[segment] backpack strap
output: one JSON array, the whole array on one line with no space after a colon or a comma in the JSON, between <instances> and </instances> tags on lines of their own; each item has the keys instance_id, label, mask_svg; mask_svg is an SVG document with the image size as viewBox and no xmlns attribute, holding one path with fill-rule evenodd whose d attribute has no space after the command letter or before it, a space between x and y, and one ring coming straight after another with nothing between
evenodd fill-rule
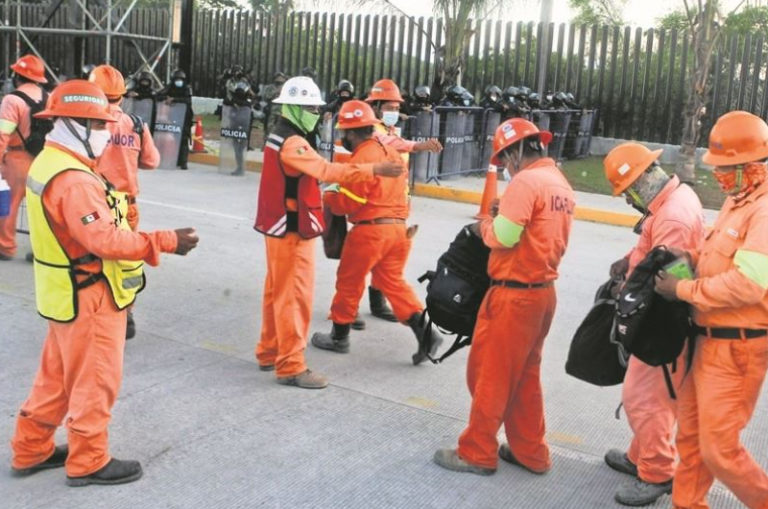
<instances>
[{"instance_id":1,"label":"backpack strap","mask_svg":"<svg viewBox=\"0 0 768 509\"><path fill-rule=\"evenodd\" d=\"M39 102L35 101L25 93L19 90L12 91L9 95L13 95L20 98L26 103L30 110L30 126L34 119L32 116L32 112L42 104L43 107L47 104L48 94L41 86L42 97ZM21 140L25 150L29 152L27 145L27 140L17 128L15 132Z\"/></svg>"},{"instance_id":2,"label":"backpack strap","mask_svg":"<svg viewBox=\"0 0 768 509\"><path fill-rule=\"evenodd\" d=\"M129 115L133 123L133 128L134 132L138 134L143 138L144 128L144 123L142 119L137 115L131 112Z\"/></svg>"},{"instance_id":3,"label":"backpack strap","mask_svg":"<svg viewBox=\"0 0 768 509\"><path fill-rule=\"evenodd\" d=\"M427 356L430 361L435 364L440 364L447 358L457 351L467 346L471 345L472 341L472 336L467 336L457 335L456 339L449 349L441 356L437 359L432 358L429 354ZM431 319L430 322L431 325Z\"/></svg>"}]
</instances>

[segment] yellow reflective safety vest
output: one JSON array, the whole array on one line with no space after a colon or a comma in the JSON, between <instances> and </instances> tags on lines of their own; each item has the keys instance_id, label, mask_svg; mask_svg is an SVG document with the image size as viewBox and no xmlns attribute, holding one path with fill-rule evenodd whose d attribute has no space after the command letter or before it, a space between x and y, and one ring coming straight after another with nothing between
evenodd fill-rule
<instances>
[{"instance_id":1,"label":"yellow reflective safety vest","mask_svg":"<svg viewBox=\"0 0 768 509\"><path fill-rule=\"evenodd\" d=\"M31 165L27 180L26 197L30 236L34 257L34 273L37 310L44 318L59 322L69 322L74 320L78 313L77 291L103 280L107 281L115 306L121 310L131 305L145 285L143 262L101 259L101 272L95 274L81 270L80 266L100 259L91 253L77 259L70 259L53 232L44 209L42 198L45 190L54 177L66 171L81 171L93 177L104 189L105 199L111 210L115 225L120 229L131 230L125 218L127 206L124 194L115 192L110 184L73 156L55 147L46 146ZM77 283L77 275L88 277Z\"/></svg>"},{"instance_id":2,"label":"yellow reflective safety vest","mask_svg":"<svg viewBox=\"0 0 768 509\"><path fill-rule=\"evenodd\" d=\"M391 134L386 126L380 123L374 125L374 130L382 134L388 135L392 135L400 137L400 129L396 127L396 132L393 134ZM407 152L401 152L400 155L408 168L411 155Z\"/></svg>"}]
</instances>

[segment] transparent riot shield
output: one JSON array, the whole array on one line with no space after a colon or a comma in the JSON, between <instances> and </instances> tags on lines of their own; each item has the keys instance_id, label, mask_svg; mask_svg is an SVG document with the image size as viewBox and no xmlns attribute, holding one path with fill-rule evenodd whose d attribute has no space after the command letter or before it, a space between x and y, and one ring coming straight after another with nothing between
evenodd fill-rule
<instances>
[{"instance_id":1,"label":"transparent riot shield","mask_svg":"<svg viewBox=\"0 0 768 509\"><path fill-rule=\"evenodd\" d=\"M489 164L493 149L493 140L495 132L499 125L501 120L501 114L498 112L490 109L485 112L484 118L483 139L483 145L482 154L480 160L482 164L486 166Z\"/></svg>"},{"instance_id":2,"label":"transparent riot shield","mask_svg":"<svg viewBox=\"0 0 768 509\"><path fill-rule=\"evenodd\" d=\"M459 174L463 168L463 153L465 137L465 126L467 117L467 113L463 111L448 111L441 112L441 122L443 126L444 140L444 151L443 149L440 171L440 176L447 176Z\"/></svg>"},{"instance_id":3,"label":"transparent riot shield","mask_svg":"<svg viewBox=\"0 0 768 509\"><path fill-rule=\"evenodd\" d=\"M223 105L222 110L222 119L220 135L219 172L230 174L243 174L245 169L245 157L251 124L251 108L247 106L235 106Z\"/></svg>"},{"instance_id":4,"label":"transparent riot shield","mask_svg":"<svg viewBox=\"0 0 768 509\"><path fill-rule=\"evenodd\" d=\"M140 118L150 127L150 130L154 132L154 125L155 103L153 99L149 98L139 99L125 97L120 106L125 113L137 115Z\"/></svg>"},{"instance_id":5,"label":"transparent riot shield","mask_svg":"<svg viewBox=\"0 0 768 509\"><path fill-rule=\"evenodd\" d=\"M462 171L476 170L480 168L479 160L480 152L479 135L482 124L482 110L477 111L468 111L465 121L464 128L464 147L462 153Z\"/></svg>"},{"instance_id":6,"label":"transparent riot shield","mask_svg":"<svg viewBox=\"0 0 768 509\"><path fill-rule=\"evenodd\" d=\"M319 132L320 134L318 146L318 153L324 158L329 161L332 160L334 140L334 124L336 120L335 118L330 118L330 119L323 121L319 127Z\"/></svg>"},{"instance_id":7,"label":"transparent riot shield","mask_svg":"<svg viewBox=\"0 0 768 509\"><path fill-rule=\"evenodd\" d=\"M183 135L184 123L185 117L187 110L187 105L183 103L169 103L162 102L157 104L156 112L155 125L153 136L154 143L157 147L161 157L160 168L169 169L176 168Z\"/></svg>"},{"instance_id":8,"label":"transparent riot shield","mask_svg":"<svg viewBox=\"0 0 768 509\"><path fill-rule=\"evenodd\" d=\"M431 111L421 111L409 119L410 125L410 132L409 139L418 142L422 142L430 138L437 138L439 135L439 116L435 113ZM415 152L410 154L410 170L412 173L414 181L419 182L425 182L437 175L439 154L428 152Z\"/></svg>"}]
</instances>

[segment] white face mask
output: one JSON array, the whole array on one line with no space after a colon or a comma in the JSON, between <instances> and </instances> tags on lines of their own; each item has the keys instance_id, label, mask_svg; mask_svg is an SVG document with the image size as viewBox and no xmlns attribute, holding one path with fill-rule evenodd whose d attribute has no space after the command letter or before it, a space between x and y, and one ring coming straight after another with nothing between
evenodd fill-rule
<instances>
[{"instance_id":1,"label":"white face mask","mask_svg":"<svg viewBox=\"0 0 768 509\"><path fill-rule=\"evenodd\" d=\"M183 87L184 83L184 81L182 80L178 80L174 81L175 86L179 88Z\"/></svg>"},{"instance_id":2,"label":"white face mask","mask_svg":"<svg viewBox=\"0 0 768 509\"><path fill-rule=\"evenodd\" d=\"M86 139L86 128L73 120L68 118L69 125L74 129L75 133L72 132L64 119L58 118L54 123L54 128L47 134L46 139L60 144L82 156L90 159L91 157L87 150L84 142ZM106 129L102 130L92 130L88 139L94 159L100 157L107 145L111 136L109 130Z\"/></svg>"},{"instance_id":3,"label":"white face mask","mask_svg":"<svg viewBox=\"0 0 768 509\"><path fill-rule=\"evenodd\" d=\"M395 126L399 120L399 113L392 111L386 111L382 113L382 120L385 125L389 127Z\"/></svg>"}]
</instances>

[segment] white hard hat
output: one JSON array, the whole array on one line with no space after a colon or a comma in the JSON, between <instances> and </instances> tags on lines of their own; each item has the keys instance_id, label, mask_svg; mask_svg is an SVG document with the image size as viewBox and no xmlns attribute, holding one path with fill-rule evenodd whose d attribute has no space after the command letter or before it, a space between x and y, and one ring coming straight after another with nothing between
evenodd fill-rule
<instances>
[{"instance_id":1,"label":"white hard hat","mask_svg":"<svg viewBox=\"0 0 768 509\"><path fill-rule=\"evenodd\" d=\"M273 103L306 106L319 106L324 105L319 88L311 78L303 76L298 76L287 80L283 85L279 97L272 101Z\"/></svg>"}]
</instances>

